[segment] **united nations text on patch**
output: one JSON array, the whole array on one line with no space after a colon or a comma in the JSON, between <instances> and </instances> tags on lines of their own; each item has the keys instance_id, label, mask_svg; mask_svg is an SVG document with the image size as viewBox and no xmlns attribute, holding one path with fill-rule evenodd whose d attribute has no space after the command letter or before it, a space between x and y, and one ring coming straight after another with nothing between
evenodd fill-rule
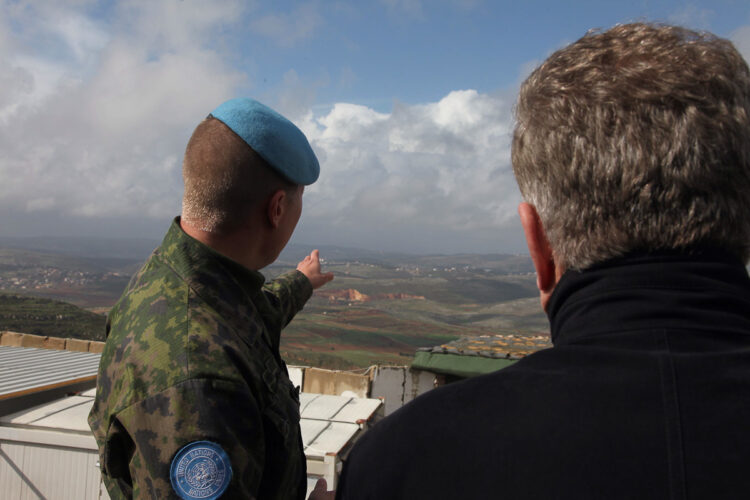
<instances>
[{"instance_id":1,"label":"united nations text on patch","mask_svg":"<svg viewBox=\"0 0 750 500\"><path fill-rule=\"evenodd\" d=\"M228 457L220 445L209 441L195 441L182 448L175 456L172 462L170 475L173 488L180 497L186 500L202 499L209 500L219 498L229 485L232 475L232 468Z\"/></svg>"}]
</instances>

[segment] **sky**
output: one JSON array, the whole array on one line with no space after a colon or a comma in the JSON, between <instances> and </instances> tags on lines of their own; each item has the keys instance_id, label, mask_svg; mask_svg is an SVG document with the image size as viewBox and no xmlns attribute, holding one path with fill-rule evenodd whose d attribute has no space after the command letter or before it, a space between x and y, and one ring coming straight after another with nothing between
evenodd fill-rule
<instances>
[{"instance_id":1,"label":"sky","mask_svg":"<svg viewBox=\"0 0 750 500\"><path fill-rule=\"evenodd\" d=\"M516 211L520 198L509 163L514 99L521 81L549 54L582 36L588 29L641 20L672 23L714 32L733 41L746 59L750 60L750 2L727 0L685 2L674 0L594 1L386 0L348 1L130 0L101 2L85 0L0 1L0 237L46 236L160 238L181 206L181 163L185 145L195 125L224 100L239 96L254 97L287 116L305 132L321 163L321 179L305 189L303 214L292 242L428 254L471 253L522 253L526 251Z\"/></svg>"}]
</instances>

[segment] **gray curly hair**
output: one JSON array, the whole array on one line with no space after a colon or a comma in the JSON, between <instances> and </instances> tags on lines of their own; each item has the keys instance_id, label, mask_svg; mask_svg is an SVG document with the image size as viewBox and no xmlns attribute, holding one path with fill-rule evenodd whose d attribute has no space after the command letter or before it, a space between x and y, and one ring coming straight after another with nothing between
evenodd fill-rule
<instances>
[{"instance_id":1,"label":"gray curly hair","mask_svg":"<svg viewBox=\"0 0 750 500\"><path fill-rule=\"evenodd\" d=\"M733 253L746 262L750 256L750 73L746 62L730 42L713 35L673 26L636 23L590 33L552 55L523 82L518 100L512 147L513 169L524 199L536 207L557 261L565 269L580 269L633 250L670 249L713 244Z\"/></svg>"}]
</instances>

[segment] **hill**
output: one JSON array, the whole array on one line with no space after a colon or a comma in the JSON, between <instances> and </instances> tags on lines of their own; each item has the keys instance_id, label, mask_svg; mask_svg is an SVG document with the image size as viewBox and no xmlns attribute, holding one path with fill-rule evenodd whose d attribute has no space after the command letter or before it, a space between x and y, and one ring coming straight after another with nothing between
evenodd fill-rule
<instances>
[{"instance_id":1,"label":"hill","mask_svg":"<svg viewBox=\"0 0 750 500\"><path fill-rule=\"evenodd\" d=\"M10 291L69 302L85 308L102 308L107 309L113 305L139 265L138 261L121 258L102 258L86 257L14 248L0 248L0 290Z\"/></svg>"},{"instance_id":2,"label":"hill","mask_svg":"<svg viewBox=\"0 0 750 500\"><path fill-rule=\"evenodd\" d=\"M285 330L282 339L282 353L289 362L334 368L364 367L374 363L410 364L416 348L438 345L464 336L509 333L537 335L548 331L548 321L540 307L535 275L527 270L532 266L520 256L399 256L392 260L362 257L354 261L332 259L326 253L324 268L334 272L336 279L317 292ZM273 266L263 272L268 276L274 276L293 267Z\"/></svg>"},{"instance_id":3,"label":"hill","mask_svg":"<svg viewBox=\"0 0 750 500\"><path fill-rule=\"evenodd\" d=\"M491 254L433 255L424 256L333 247L321 247L324 269L335 272L335 279L316 293L282 335L282 355L291 363L332 368L355 368L377 363L409 364L417 348L438 345L463 336L508 333L535 335L548 331L547 319L540 309L532 265L528 256ZM105 312L114 304L134 272L148 255L150 245L141 241L131 245L109 239L88 247L81 242L59 241L47 242L34 240L27 243L37 249L0 248L0 288L10 293L61 300L98 312ZM291 269L314 247L292 244L284 252L277 263L261 271L268 279ZM13 328L33 334L33 316L46 316L49 325L49 314L41 304L28 303L25 326L16 324ZM60 249L56 252L39 250L46 247ZM68 336L79 337L73 330ZM34 307L43 312L32 313Z\"/></svg>"},{"instance_id":4,"label":"hill","mask_svg":"<svg viewBox=\"0 0 750 500\"><path fill-rule=\"evenodd\" d=\"M37 297L6 293L0 293L0 330L8 330L39 335L102 341L105 337L105 317L65 302Z\"/></svg>"}]
</instances>

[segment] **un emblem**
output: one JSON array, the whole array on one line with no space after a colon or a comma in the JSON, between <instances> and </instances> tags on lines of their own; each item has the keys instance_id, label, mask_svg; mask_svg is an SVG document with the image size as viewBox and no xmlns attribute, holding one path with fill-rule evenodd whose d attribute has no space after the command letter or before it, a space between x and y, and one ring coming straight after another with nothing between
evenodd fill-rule
<instances>
[{"instance_id":1,"label":"un emblem","mask_svg":"<svg viewBox=\"0 0 750 500\"><path fill-rule=\"evenodd\" d=\"M227 454L218 444L208 441L195 441L185 446L179 450L172 461L170 471L170 477L173 488L178 495L185 500L193 500L198 499L211 500L219 498L227 488L231 480L232 474L231 465Z\"/></svg>"}]
</instances>

